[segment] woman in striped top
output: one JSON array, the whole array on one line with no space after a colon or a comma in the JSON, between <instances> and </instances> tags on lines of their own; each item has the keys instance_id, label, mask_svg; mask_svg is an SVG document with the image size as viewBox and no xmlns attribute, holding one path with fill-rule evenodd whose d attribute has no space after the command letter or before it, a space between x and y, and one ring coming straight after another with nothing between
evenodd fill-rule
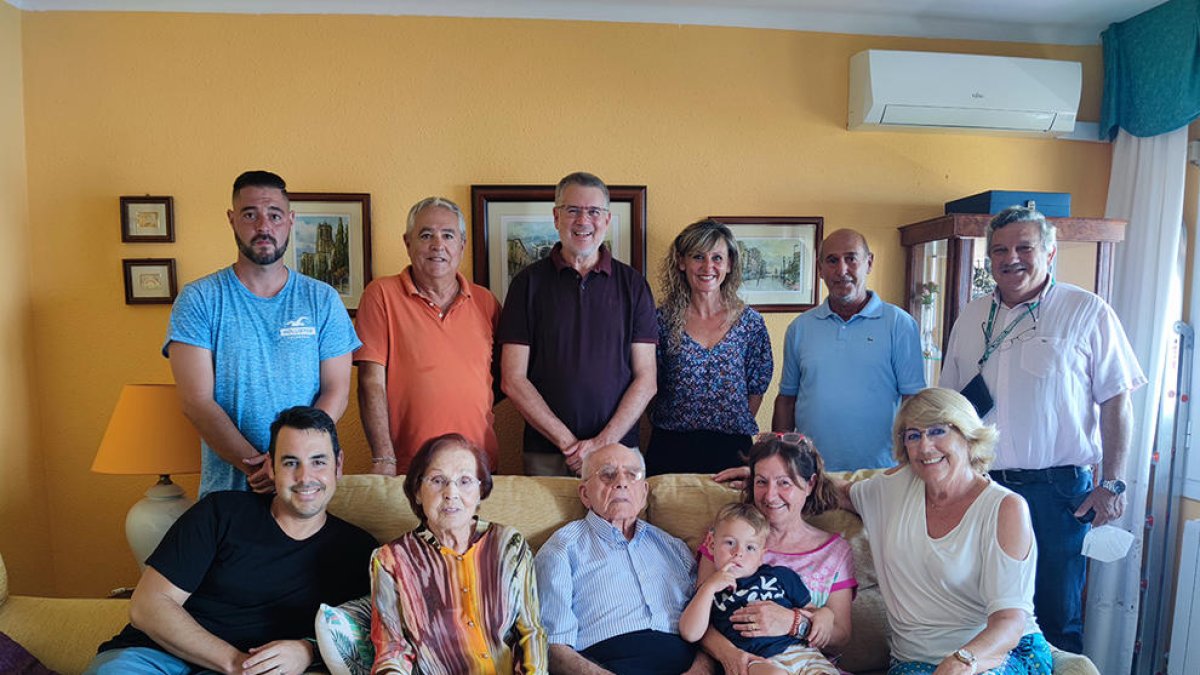
<instances>
[{"instance_id":1,"label":"woman in striped top","mask_svg":"<svg viewBox=\"0 0 1200 675\"><path fill-rule=\"evenodd\" d=\"M417 529L378 549L372 559L372 609L371 636L376 652L372 673L439 675L547 673L547 639L540 622L532 551L517 529L477 518L478 505L491 491L492 481L483 452L459 434L447 434L427 441L413 459L404 484L405 493L422 523Z\"/></svg>"}]
</instances>

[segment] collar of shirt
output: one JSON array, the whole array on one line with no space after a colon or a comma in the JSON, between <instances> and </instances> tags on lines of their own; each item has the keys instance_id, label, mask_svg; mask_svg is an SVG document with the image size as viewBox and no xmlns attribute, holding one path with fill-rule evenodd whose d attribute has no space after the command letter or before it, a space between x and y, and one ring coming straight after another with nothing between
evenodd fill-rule
<instances>
[{"instance_id":1,"label":"collar of shirt","mask_svg":"<svg viewBox=\"0 0 1200 675\"><path fill-rule=\"evenodd\" d=\"M441 550L445 548L438 540L426 524L422 523L414 532L414 535L432 547L436 550ZM491 526L490 522L476 516L474 530L471 536L471 540L467 550L469 551L483 536Z\"/></svg>"},{"instance_id":2,"label":"collar of shirt","mask_svg":"<svg viewBox=\"0 0 1200 675\"><path fill-rule=\"evenodd\" d=\"M994 303L1002 310L1010 310L1015 308L1033 303L1041 303L1048 297L1057 284L1052 274L1047 279L1038 295L1030 299L1016 305L1010 308L1002 300L998 287L993 290L992 297Z\"/></svg>"},{"instance_id":3,"label":"collar of shirt","mask_svg":"<svg viewBox=\"0 0 1200 675\"><path fill-rule=\"evenodd\" d=\"M859 318L868 319L873 319L882 317L883 307L883 303L878 294L872 291L868 291L869 295L869 299L866 305L849 320L852 321ZM813 313L816 318L820 319L841 318L831 309L828 298L818 306L809 311Z\"/></svg>"},{"instance_id":4,"label":"collar of shirt","mask_svg":"<svg viewBox=\"0 0 1200 675\"><path fill-rule=\"evenodd\" d=\"M420 296L420 294L412 278L412 266L410 265L400 273L400 281L406 294ZM460 272L456 272L456 277L459 287L458 297L471 298L471 286Z\"/></svg>"},{"instance_id":5,"label":"collar of shirt","mask_svg":"<svg viewBox=\"0 0 1200 675\"><path fill-rule=\"evenodd\" d=\"M607 244L602 243L598 252L598 261L591 271L593 273L598 272L606 275L611 276L612 272L612 255ZM561 272L565 269L574 269L565 259L562 254L562 242L557 242L550 252L549 256L557 271Z\"/></svg>"},{"instance_id":6,"label":"collar of shirt","mask_svg":"<svg viewBox=\"0 0 1200 675\"><path fill-rule=\"evenodd\" d=\"M623 545L635 542L645 529L645 523L640 518L636 521L633 539L626 540L623 532L614 525L590 510L585 517L585 523L594 536L611 544L619 544Z\"/></svg>"}]
</instances>

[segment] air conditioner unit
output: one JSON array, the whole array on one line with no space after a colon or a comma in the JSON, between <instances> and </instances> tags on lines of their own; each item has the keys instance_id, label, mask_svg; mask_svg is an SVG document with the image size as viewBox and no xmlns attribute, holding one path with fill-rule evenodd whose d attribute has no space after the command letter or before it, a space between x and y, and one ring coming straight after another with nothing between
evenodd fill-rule
<instances>
[{"instance_id":1,"label":"air conditioner unit","mask_svg":"<svg viewBox=\"0 0 1200 675\"><path fill-rule=\"evenodd\" d=\"M1026 58L920 52L867 50L853 56L850 63L849 130L914 128L967 130L1049 136L1073 132L1081 92L1082 68L1080 63Z\"/></svg>"}]
</instances>

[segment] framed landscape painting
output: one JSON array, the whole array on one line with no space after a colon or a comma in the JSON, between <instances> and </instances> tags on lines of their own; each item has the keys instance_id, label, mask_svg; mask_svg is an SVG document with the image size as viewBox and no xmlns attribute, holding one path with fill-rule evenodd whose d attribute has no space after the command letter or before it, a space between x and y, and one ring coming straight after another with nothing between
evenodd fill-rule
<instances>
[{"instance_id":1,"label":"framed landscape painting","mask_svg":"<svg viewBox=\"0 0 1200 675\"><path fill-rule=\"evenodd\" d=\"M554 185L473 185L472 190L472 241L474 282L491 289L498 299L503 302L512 279L526 266L547 256L559 238L553 222ZM609 186L611 221L605 240L616 258L645 274L645 242L646 186Z\"/></svg>"},{"instance_id":2,"label":"framed landscape painting","mask_svg":"<svg viewBox=\"0 0 1200 675\"><path fill-rule=\"evenodd\" d=\"M737 240L743 271L743 279L739 294L745 302L760 312L797 312L809 309L817 304L817 251L822 238L823 217L743 217L709 216L713 219L729 226Z\"/></svg>"},{"instance_id":3,"label":"framed landscape painting","mask_svg":"<svg viewBox=\"0 0 1200 675\"><path fill-rule=\"evenodd\" d=\"M284 261L289 268L329 284L338 292L351 315L355 312L366 284L371 280L370 195L363 193L290 193L291 207L295 214L295 222Z\"/></svg>"}]
</instances>

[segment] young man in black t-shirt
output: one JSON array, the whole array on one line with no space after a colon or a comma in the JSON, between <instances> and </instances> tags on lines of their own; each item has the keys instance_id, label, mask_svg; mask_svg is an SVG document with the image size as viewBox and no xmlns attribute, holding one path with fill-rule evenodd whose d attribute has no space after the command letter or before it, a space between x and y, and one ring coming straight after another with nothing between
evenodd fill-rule
<instances>
[{"instance_id":1,"label":"young man in black t-shirt","mask_svg":"<svg viewBox=\"0 0 1200 675\"><path fill-rule=\"evenodd\" d=\"M215 492L204 497L174 524L150 558L129 607L132 622L103 646L85 673L188 673L199 670L297 675L305 671L316 654L313 638L315 612L322 601L332 606L369 593L368 559L377 542L366 532L325 512L343 465L334 422L318 408L299 406L281 412L271 427L270 453L274 471L275 496L244 492Z\"/></svg>"}]
</instances>

